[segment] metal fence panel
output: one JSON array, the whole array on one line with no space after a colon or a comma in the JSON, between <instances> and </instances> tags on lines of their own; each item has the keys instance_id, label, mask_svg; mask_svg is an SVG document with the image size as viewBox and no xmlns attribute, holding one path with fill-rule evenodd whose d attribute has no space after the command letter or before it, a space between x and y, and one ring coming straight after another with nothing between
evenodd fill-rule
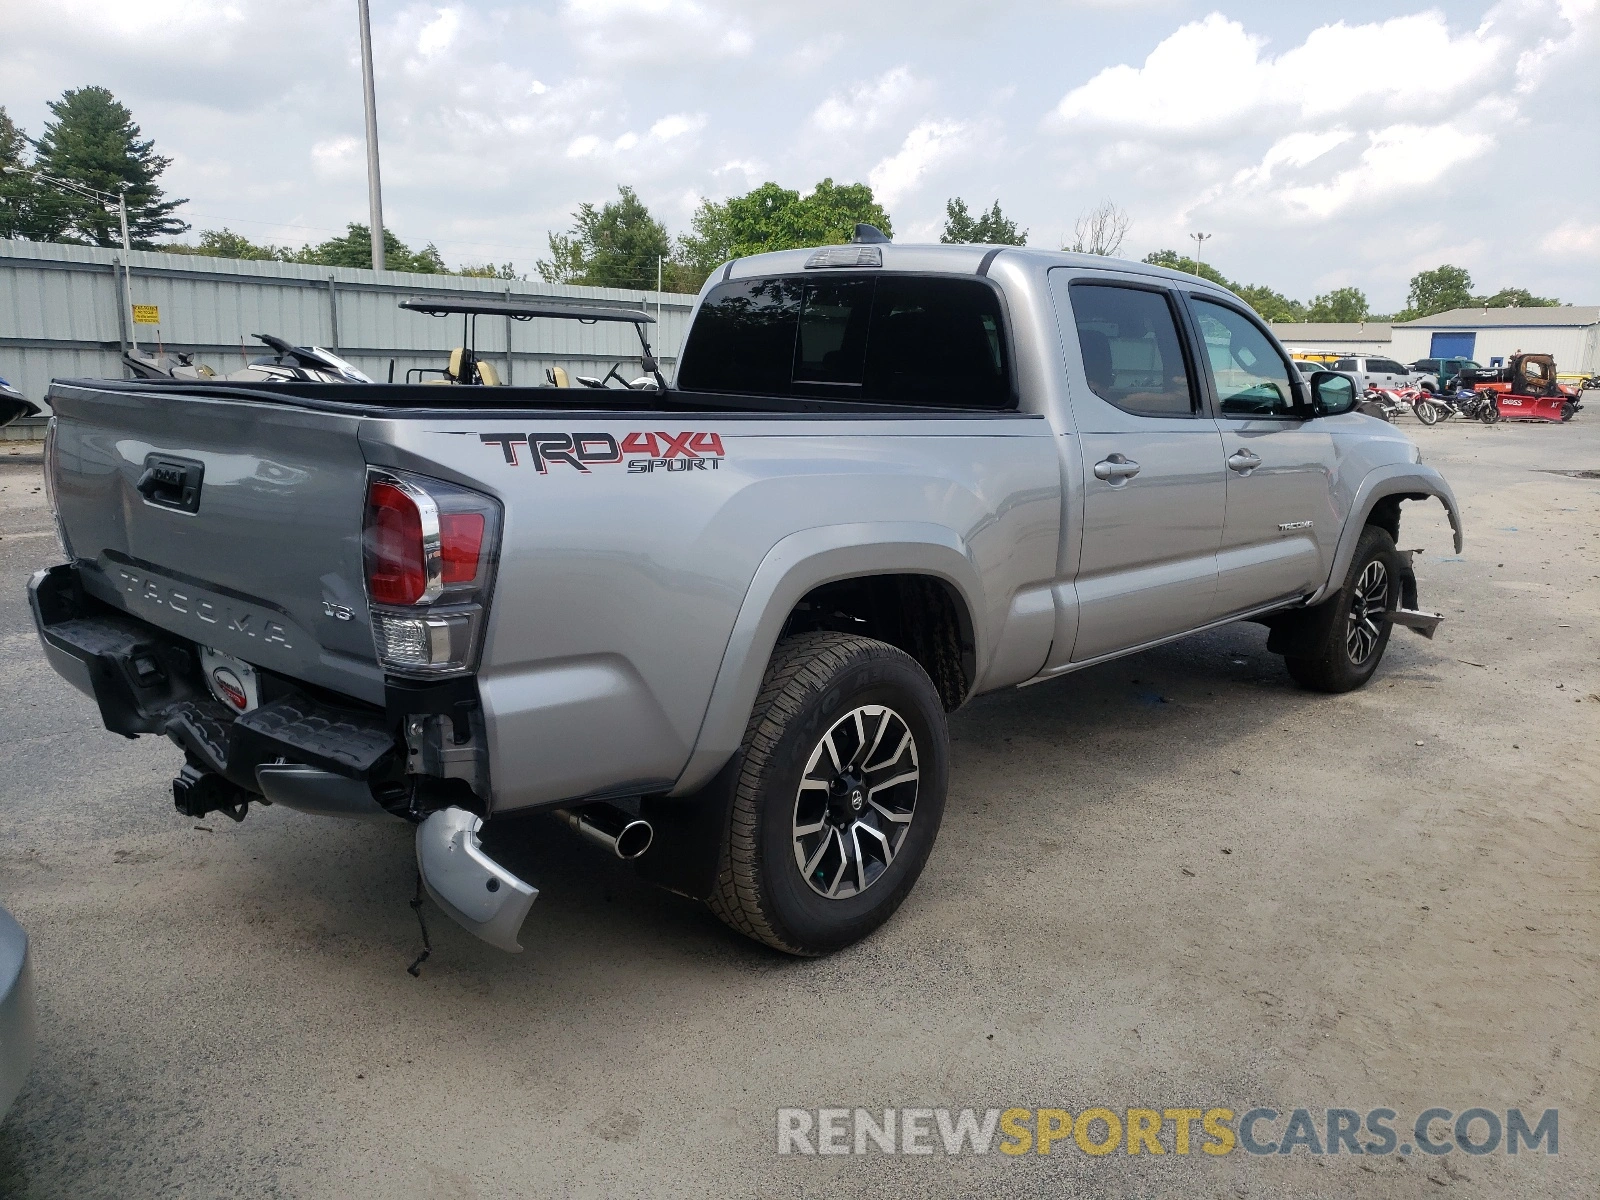
<instances>
[{"instance_id":1,"label":"metal fence panel","mask_svg":"<svg viewBox=\"0 0 1600 1200\"><path fill-rule=\"evenodd\" d=\"M295 344L322 345L337 352L376 379L403 381L409 367L441 368L451 348L463 344L462 318L432 318L398 308L399 301L417 295L465 294L574 300L644 309L660 321L648 333L668 375L674 367L695 298L686 295L455 276L436 276L133 251L129 256L133 303L159 306L160 326L133 325L123 307L120 250L0 239L0 374L35 402L42 402L51 378L123 376L120 355L130 331L142 348L161 347L189 353L223 375L268 351L250 335L271 332ZM525 385L544 383L546 370L560 365L571 375L602 375L617 361L625 375L637 375L640 348L632 325L477 317L476 345L507 381Z\"/></svg>"}]
</instances>

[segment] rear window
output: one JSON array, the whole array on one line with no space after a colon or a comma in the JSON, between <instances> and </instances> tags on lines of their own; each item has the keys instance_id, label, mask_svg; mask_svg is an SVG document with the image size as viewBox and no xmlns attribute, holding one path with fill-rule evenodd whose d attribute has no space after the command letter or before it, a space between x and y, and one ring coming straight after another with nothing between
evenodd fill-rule
<instances>
[{"instance_id":1,"label":"rear window","mask_svg":"<svg viewBox=\"0 0 1600 1200\"><path fill-rule=\"evenodd\" d=\"M734 281L715 287L704 301L685 346L677 384L685 390L848 399L919 406L1002 409L1015 407L1001 305L995 289L981 280L895 275L867 276L830 275Z\"/></svg>"}]
</instances>

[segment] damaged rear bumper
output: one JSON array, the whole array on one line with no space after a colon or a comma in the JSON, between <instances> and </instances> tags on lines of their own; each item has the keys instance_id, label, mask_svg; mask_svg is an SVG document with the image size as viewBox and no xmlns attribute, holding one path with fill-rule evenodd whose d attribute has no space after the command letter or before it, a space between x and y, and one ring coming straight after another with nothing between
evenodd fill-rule
<instances>
[{"instance_id":1,"label":"damaged rear bumper","mask_svg":"<svg viewBox=\"0 0 1600 1200\"><path fill-rule=\"evenodd\" d=\"M419 757L401 734L402 726L416 726L417 717L359 705L330 703L281 680L259 707L240 714L215 698L204 681L196 645L113 608L85 593L73 564L63 564L37 573L29 583L30 605L47 660L58 673L97 703L106 729L131 737L147 733L167 736L185 751L186 763L173 783L175 804L188 817L219 811L241 820L250 801L273 803L320 815L354 818L402 818L417 822L416 853L425 888L447 914L491 945L513 952L522 949L515 939L538 891L488 857L478 840L481 818L450 800L471 791L462 781L407 774L408 759ZM442 790L429 802L417 799L431 784Z\"/></svg>"}]
</instances>

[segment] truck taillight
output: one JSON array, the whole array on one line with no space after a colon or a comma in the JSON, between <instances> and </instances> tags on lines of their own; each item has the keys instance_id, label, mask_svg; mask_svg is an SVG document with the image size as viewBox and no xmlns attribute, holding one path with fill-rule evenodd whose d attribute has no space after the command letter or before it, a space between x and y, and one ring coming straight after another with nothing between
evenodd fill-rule
<instances>
[{"instance_id":1,"label":"truck taillight","mask_svg":"<svg viewBox=\"0 0 1600 1200\"><path fill-rule=\"evenodd\" d=\"M369 488L366 529L367 535L367 576L370 599L376 603L390 605L412 605L423 599L429 585L428 554L423 521L424 504L437 524L437 511L426 496L415 496L416 489L405 489L395 482L375 480Z\"/></svg>"},{"instance_id":2,"label":"truck taillight","mask_svg":"<svg viewBox=\"0 0 1600 1200\"><path fill-rule=\"evenodd\" d=\"M375 644L381 665L394 673L427 676L466 672L475 665L499 536L499 506L490 498L445 482L374 470L368 485L363 542L367 591Z\"/></svg>"}]
</instances>

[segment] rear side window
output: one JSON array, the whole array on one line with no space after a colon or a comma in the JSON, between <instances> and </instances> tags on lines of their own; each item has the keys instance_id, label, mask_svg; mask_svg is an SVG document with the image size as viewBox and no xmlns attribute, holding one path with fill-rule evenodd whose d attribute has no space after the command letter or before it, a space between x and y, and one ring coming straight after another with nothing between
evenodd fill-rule
<instances>
[{"instance_id":1,"label":"rear side window","mask_svg":"<svg viewBox=\"0 0 1600 1200\"><path fill-rule=\"evenodd\" d=\"M745 391L766 394L788 394L790 384L801 295L801 281L780 278L731 282L718 286L703 303L684 351L684 366L677 383L686 390Z\"/></svg>"},{"instance_id":2,"label":"rear side window","mask_svg":"<svg viewBox=\"0 0 1600 1200\"><path fill-rule=\"evenodd\" d=\"M1347 358L1337 360L1333 365L1333 369L1339 371L1354 371L1358 370L1357 360Z\"/></svg>"},{"instance_id":3,"label":"rear side window","mask_svg":"<svg viewBox=\"0 0 1600 1200\"><path fill-rule=\"evenodd\" d=\"M1158 292L1113 285L1073 283L1069 292L1086 379L1093 393L1115 406L1138 416L1185 417L1195 415L1196 403L1173 312L1166 296Z\"/></svg>"},{"instance_id":4,"label":"rear side window","mask_svg":"<svg viewBox=\"0 0 1600 1200\"><path fill-rule=\"evenodd\" d=\"M1370 369L1381 373L1402 374L1408 373L1405 367L1399 363L1392 360L1383 360L1370 360Z\"/></svg>"},{"instance_id":5,"label":"rear side window","mask_svg":"<svg viewBox=\"0 0 1600 1200\"><path fill-rule=\"evenodd\" d=\"M722 284L707 295L686 343L678 383L685 390L807 396L909 405L1000 410L1015 407L1000 299L992 286L976 279L884 275L845 277L787 277Z\"/></svg>"}]
</instances>

